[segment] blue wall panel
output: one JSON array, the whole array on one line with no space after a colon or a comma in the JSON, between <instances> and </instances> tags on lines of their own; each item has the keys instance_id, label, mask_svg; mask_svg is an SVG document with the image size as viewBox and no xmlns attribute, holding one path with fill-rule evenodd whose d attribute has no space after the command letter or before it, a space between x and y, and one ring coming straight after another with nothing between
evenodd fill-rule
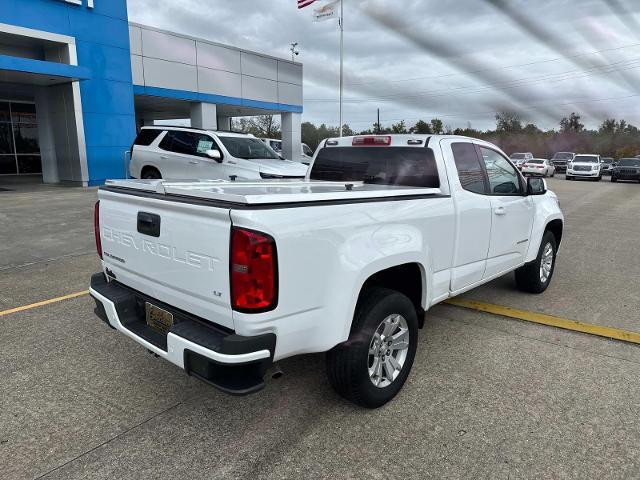
<instances>
[{"instance_id":1,"label":"blue wall panel","mask_svg":"<svg viewBox=\"0 0 640 480\"><path fill-rule=\"evenodd\" d=\"M89 9L85 0L82 6L73 5L60 0L0 0L0 22L75 37L79 66L86 68L76 70L90 79L79 82L82 100L89 180L90 185L101 183L108 178L120 178L124 175L122 159L125 151L129 149L136 132L126 0L94 0L95 8Z\"/></svg>"}]
</instances>

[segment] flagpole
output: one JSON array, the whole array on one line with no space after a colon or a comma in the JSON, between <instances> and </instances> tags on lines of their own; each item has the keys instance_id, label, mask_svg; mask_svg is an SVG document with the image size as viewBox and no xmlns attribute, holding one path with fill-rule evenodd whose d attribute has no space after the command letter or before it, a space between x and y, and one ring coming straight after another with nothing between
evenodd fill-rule
<instances>
[{"instance_id":1,"label":"flagpole","mask_svg":"<svg viewBox=\"0 0 640 480\"><path fill-rule=\"evenodd\" d=\"M340 17L339 21L340 31L340 69L339 92L339 136L342 137L343 135L343 29L343 0L340 0Z\"/></svg>"}]
</instances>

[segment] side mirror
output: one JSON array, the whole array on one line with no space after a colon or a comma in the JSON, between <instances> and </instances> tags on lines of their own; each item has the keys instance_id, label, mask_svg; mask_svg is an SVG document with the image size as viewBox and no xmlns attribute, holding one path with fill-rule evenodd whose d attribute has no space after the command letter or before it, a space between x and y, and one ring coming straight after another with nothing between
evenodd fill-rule
<instances>
[{"instance_id":1,"label":"side mirror","mask_svg":"<svg viewBox=\"0 0 640 480\"><path fill-rule=\"evenodd\" d=\"M527 195L544 195L547 191L547 187L546 182L543 178L537 177L527 177Z\"/></svg>"},{"instance_id":2,"label":"side mirror","mask_svg":"<svg viewBox=\"0 0 640 480\"><path fill-rule=\"evenodd\" d=\"M217 162L221 162L222 156L219 150L215 150L211 149L212 150L207 150L205 153L208 157L217 161Z\"/></svg>"}]
</instances>

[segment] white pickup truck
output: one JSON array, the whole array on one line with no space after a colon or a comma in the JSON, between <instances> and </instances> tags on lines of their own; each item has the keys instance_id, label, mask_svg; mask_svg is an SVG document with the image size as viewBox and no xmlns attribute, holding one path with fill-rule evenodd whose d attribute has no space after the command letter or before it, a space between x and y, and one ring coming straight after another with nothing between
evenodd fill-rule
<instances>
[{"instance_id":1,"label":"white pickup truck","mask_svg":"<svg viewBox=\"0 0 640 480\"><path fill-rule=\"evenodd\" d=\"M524 179L502 151L487 142L458 136L378 135L323 140L304 181L231 182L227 181L172 182L164 180L112 180L99 189L95 213L96 242L104 270L92 276L90 292L96 301L96 314L110 326L193 375L229 393L244 394L261 389L267 369L277 360L305 353L326 352L329 382L343 397L371 409L391 400L403 385L412 367L424 314L431 306L514 270L517 287L527 292L542 293L550 283L563 231L563 218L557 199L541 178Z\"/></svg>"}]
</instances>

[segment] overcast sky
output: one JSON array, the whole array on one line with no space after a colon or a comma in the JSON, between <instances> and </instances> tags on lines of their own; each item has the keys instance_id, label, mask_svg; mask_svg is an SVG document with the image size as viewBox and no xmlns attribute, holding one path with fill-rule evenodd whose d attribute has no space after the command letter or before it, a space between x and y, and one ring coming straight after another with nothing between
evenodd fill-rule
<instances>
[{"instance_id":1,"label":"overcast sky","mask_svg":"<svg viewBox=\"0 0 640 480\"><path fill-rule=\"evenodd\" d=\"M368 128L375 120L376 109L380 107L382 124L389 124L404 119L408 127L420 119L438 117L452 127L494 128L494 111L502 109L518 112L525 120L546 128L556 127L561 117L575 111L582 113L584 123L593 128L606 117L624 118L640 127L640 2L627 0L407 0L345 0L345 122L357 130ZM299 41L300 54L296 59L304 64L304 121L338 125L338 101L339 30L336 21L312 23L312 6L298 11L295 0L235 0L231 2L195 0L128 0L130 20L290 59L289 42Z\"/></svg>"}]
</instances>

